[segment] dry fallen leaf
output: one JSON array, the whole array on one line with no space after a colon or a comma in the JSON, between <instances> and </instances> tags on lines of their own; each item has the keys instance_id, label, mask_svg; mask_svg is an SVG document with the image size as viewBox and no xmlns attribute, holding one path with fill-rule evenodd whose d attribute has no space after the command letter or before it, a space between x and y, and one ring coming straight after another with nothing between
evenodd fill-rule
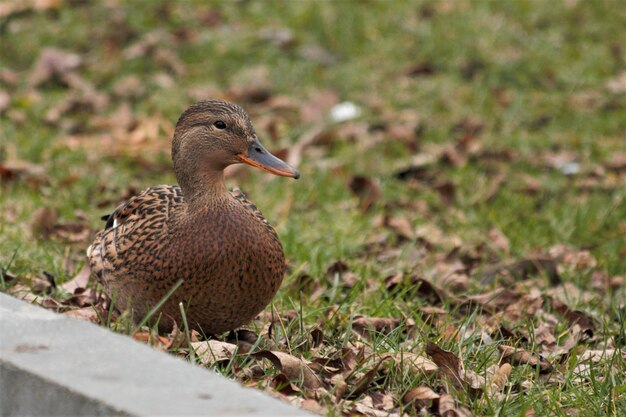
<instances>
[{"instance_id":1,"label":"dry fallen leaf","mask_svg":"<svg viewBox=\"0 0 626 417\"><path fill-rule=\"evenodd\" d=\"M298 275L290 285L290 288L296 292L304 296L308 296L309 300L313 301L319 298L326 291L324 287L320 284L319 280L312 276L304 272Z\"/></svg>"},{"instance_id":2,"label":"dry fallen leaf","mask_svg":"<svg viewBox=\"0 0 626 417\"><path fill-rule=\"evenodd\" d=\"M439 369L452 383L458 389L467 389L471 395L476 395L481 394L485 383L484 378L469 370L465 370L462 363L458 357L451 352L442 349L433 342L427 342L425 351L432 359Z\"/></svg>"},{"instance_id":3,"label":"dry fallen leaf","mask_svg":"<svg viewBox=\"0 0 626 417\"><path fill-rule=\"evenodd\" d=\"M44 11L57 9L62 6L62 0L46 0L24 1L15 1L7 1L0 3L0 18L7 19L13 15L25 13L31 11Z\"/></svg>"},{"instance_id":4,"label":"dry fallen leaf","mask_svg":"<svg viewBox=\"0 0 626 417\"><path fill-rule=\"evenodd\" d=\"M437 365L432 361L428 359L423 356L413 353L409 352L396 352L393 356L396 366L398 366L411 369L415 372L419 373L423 373L429 375L435 372L439 369Z\"/></svg>"},{"instance_id":5,"label":"dry fallen leaf","mask_svg":"<svg viewBox=\"0 0 626 417\"><path fill-rule=\"evenodd\" d=\"M13 160L11 161L0 161L0 183L3 183L18 180L24 181L29 186L35 187L48 184L49 180L46 170L43 166L27 161Z\"/></svg>"},{"instance_id":6,"label":"dry fallen leaf","mask_svg":"<svg viewBox=\"0 0 626 417\"><path fill-rule=\"evenodd\" d=\"M216 340L207 340L209 341L196 342L192 342L191 346L194 350L196 357L200 358L200 363L206 366L209 366L218 363L231 360L237 354L237 345Z\"/></svg>"},{"instance_id":7,"label":"dry fallen leaf","mask_svg":"<svg viewBox=\"0 0 626 417\"><path fill-rule=\"evenodd\" d=\"M84 307L98 304L101 300L99 295L94 288L85 288L79 287L74 290L74 294L67 302L67 304L76 306L80 307Z\"/></svg>"},{"instance_id":8,"label":"dry fallen leaf","mask_svg":"<svg viewBox=\"0 0 626 417\"><path fill-rule=\"evenodd\" d=\"M587 350L581 354L579 359L581 363L582 362L596 363L608 358L612 358L616 355L621 356L622 360L626 360L626 352L622 349L604 349L602 350Z\"/></svg>"},{"instance_id":9,"label":"dry fallen leaf","mask_svg":"<svg viewBox=\"0 0 626 417\"><path fill-rule=\"evenodd\" d=\"M261 103L267 101L272 95L272 84L270 80L268 67L261 65L259 66L251 66L245 67L237 73L232 76L231 81L231 86L228 93L232 101L243 103Z\"/></svg>"},{"instance_id":10,"label":"dry fallen leaf","mask_svg":"<svg viewBox=\"0 0 626 417\"><path fill-rule=\"evenodd\" d=\"M85 263L83 267L77 275L70 280L61 285L63 289L71 293L74 293L76 289L81 288L86 288L89 281L90 276L91 272L88 263Z\"/></svg>"},{"instance_id":11,"label":"dry fallen leaf","mask_svg":"<svg viewBox=\"0 0 626 417\"><path fill-rule=\"evenodd\" d=\"M46 308L58 311L67 308L59 302L53 298L46 296L40 296L33 293L29 287L19 283L18 283L8 288L8 293L17 298L25 301L31 304L36 304Z\"/></svg>"},{"instance_id":12,"label":"dry fallen leaf","mask_svg":"<svg viewBox=\"0 0 626 417\"><path fill-rule=\"evenodd\" d=\"M52 107L46 112L45 121L52 125L59 126L66 130L75 130L79 128L85 128L84 125L78 125L75 120L70 121L63 118L81 115L91 115L103 112L108 104L109 100L107 95L97 92L94 88L87 84L81 84L80 91L72 93L63 101Z\"/></svg>"},{"instance_id":13,"label":"dry fallen leaf","mask_svg":"<svg viewBox=\"0 0 626 417\"><path fill-rule=\"evenodd\" d=\"M368 388L373 381L377 375L382 364L388 360L392 359L391 355L385 355L377 360L373 366L364 374L358 379L354 383L351 390L348 391L351 398L355 398L366 392Z\"/></svg>"},{"instance_id":14,"label":"dry fallen leaf","mask_svg":"<svg viewBox=\"0 0 626 417\"><path fill-rule=\"evenodd\" d=\"M254 319L263 322L270 322L268 323L281 322L288 323L294 320L298 317L298 312L294 310L284 310L280 312L274 311L263 311Z\"/></svg>"},{"instance_id":15,"label":"dry fallen leaf","mask_svg":"<svg viewBox=\"0 0 626 417\"><path fill-rule=\"evenodd\" d=\"M533 331L534 335L533 339L536 344L543 345L550 345L555 344L557 339L554 334L555 327L546 322L540 322L538 326Z\"/></svg>"},{"instance_id":16,"label":"dry fallen leaf","mask_svg":"<svg viewBox=\"0 0 626 417\"><path fill-rule=\"evenodd\" d=\"M78 68L82 63L82 58L76 54L67 52L57 48L44 48L41 52L34 66L29 79L29 83L32 87L36 87L46 82L53 80L59 81L68 85L68 76Z\"/></svg>"},{"instance_id":17,"label":"dry fallen leaf","mask_svg":"<svg viewBox=\"0 0 626 417\"><path fill-rule=\"evenodd\" d=\"M58 220L59 216L58 211L47 207L43 207L36 210L32 215L31 226L34 234L41 236L41 238L46 239L51 235Z\"/></svg>"},{"instance_id":18,"label":"dry fallen leaf","mask_svg":"<svg viewBox=\"0 0 626 417\"><path fill-rule=\"evenodd\" d=\"M548 298L551 304L553 309L565 317L571 326L578 324L584 333L589 337L593 337L596 326L596 322L595 319L586 313L578 310L571 310L566 304L551 297Z\"/></svg>"},{"instance_id":19,"label":"dry fallen leaf","mask_svg":"<svg viewBox=\"0 0 626 417\"><path fill-rule=\"evenodd\" d=\"M352 329L364 337L370 336L373 332L377 333L388 334L399 326L404 321L394 318L369 317L358 315L352 320Z\"/></svg>"},{"instance_id":20,"label":"dry fallen leaf","mask_svg":"<svg viewBox=\"0 0 626 417\"><path fill-rule=\"evenodd\" d=\"M276 395L278 393L285 396L289 400L296 399L303 391L294 384L288 379L284 374L280 373L276 375L266 379L263 381L263 385L272 389L270 392L272 395Z\"/></svg>"},{"instance_id":21,"label":"dry fallen leaf","mask_svg":"<svg viewBox=\"0 0 626 417\"><path fill-rule=\"evenodd\" d=\"M137 341L143 342L155 347L163 349L162 348L170 343L169 339L163 336L158 335L156 332L149 331L138 331L133 334L133 339Z\"/></svg>"},{"instance_id":22,"label":"dry fallen leaf","mask_svg":"<svg viewBox=\"0 0 626 417\"><path fill-rule=\"evenodd\" d=\"M300 118L303 123L319 123L324 121L331 108L339 102L338 94L334 91L330 90L317 90L311 93L310 97L298 106L300 113Z\"/></svg>"},{"instance_id":23,"label":"dry fallen leaf","mask_svg":"<svg viewBox=\"0 0 626 417\"><path fill-rule=\"evenodd\" d=\"M611 156L609 160L604 164L607 169L613 171L618 172L622 172L626 171L626 152L614 152Z\"/></svg>"},{"instance_id":24,"label":"dry fallen leaf","mask_svg":"<svg viewBox=\"0 0 626 417\"><path fill-rule=\"evenodd\" d=\"M251 354L257 358L264 358L270 360L277 369L281 372L292 382L297 383L301 382L306 389L313 390L324 387L323 381L315 374L304 360L283 352L266 350Z\"/></svg>"},{"instance_id":25,"label":"dry fallen leaf","mask_svg":"<svg viewBox=\"0 0 626 417\"><path fill-rule=\"evenodd\" d=\"M626 93L626 70L613 78L607 81L606 86L607 90L612 93L617 95L618 94L622 94Z\"/></svg>"},{"instance_id":26,"label":"dry fallen leaf","mask_svg":"<svg viewBox=\"0 0 626 417\"><path fill-rule=\"evenodd\" d=\"M438 192L439 196L444 204L448 207L452 207L455 203L456 193L456 186L452 181L442 180L444 181L439 181L433 185L433 189Z\"/></svg>"},{"instance_id":27,"label":"dry fallen leaf","mask_svg":"<svg viewBox=\"0 0 626 417\"><path fill-rule=\"evenodd\" d=\"M32 216L31 226L34 234L44 240L51 239L67 243L76 243L85 242L90 238L91 230L84 218L74 222L58 222L59 214L57 210L45 207L36 210Z\"/></svg>"},{"instance_id":28,"label":"dry fallen leaf","mask_svg":"<svg viewBox=\"0 0 626 417\"><path fill-rule=\"evenodd\" d=\"M401 285L404 280L404 275L400 273L395 273L395 274L387 276L384 280L384 285L387 290L392 293L395 293L397 288Z\"/></svg>"},{"instance_id":29,"label":"dry fallen leaf","mask_svg":"<svg viewBox=\"0 0 626 417\"><path fill-rule=\"evenodd\" d=\"M407 68L404 72L406 76L411 77L416 77L429 76L433 75L438 72L438 70L433 63L427 61L423 61L418 63L414 64Z\"/></svg>"},{"instance_id":30,"label":"dry fallen leaf","mask_svg":"<svg viewBox=\"0 0 626 417\"><path fill-rule=\"evenodd\" d=\"M371 403L374 408L382 410L389 411L395 408L397 401L394 394L388 391L384 390L380 390L376 391L372 391L362 400L368 404Z\"/></svg>"},{"instance_id":31,"label":"dry fallen leaf","mask_svg":"<svg viewBox=\"0 0 626 417\"><path fill-rule=\"evenodd\" d=\"M327 280L332 283L339 279L345 288L352 288L359 281L360 277L354 273L350 271L349 265L345 261L341 260L337 260L330 265L327 270L325 275Z\"/></svg>"},{"instance_id":32,"label":"dry fallen leaf","mask_svg":"<svg viewBox=\"0 0 626 417\"><path fill-rule=\"evenodd\" d=\"M451 395L447 394L441 394L440 398L437 400L438 404L437 410L439 414L438 415L442 417L471 417L472 414L467 408L459 406L457 407L454 399Z\"/></svg>"},{"instance_id":33,"label":"dry fallen leaf","mask_svg":"<svg viewBox=\"0 0 626 417\"><path fill-rule=\"evenodd\" d=\"M344 347L325 357L314 357L312 361L314 365L322 366L324 371L329 371L333 373L338 373L344 376L350 375L355 369L358 363L360 363L363 359L363 351L357 351L350 347Z\"/></svg>"},{"instance_id":34,"label":"dry fallen leaf","mask_svg":"<svg viewBox=\"0 0 626 417\"><path fill-rule=\"evenodd\" d=\"M498 367L491 378L489 382L487 395L493 396L497 393L502 392L511 373L512 369L511 365L508 363L504 363Z\"/></svg>"},{"instance_id":35,"label":"dry fallen leaf","mask_svg":"<svg viewBox=\"0 0 626 417\"><path fill-rule=\"evenodd\" d=\"M356 402L352 408L350 415L361 415L369 417L401 417L400 413L395 413L384 410L378 410L372 407L367 405L360 402Z\"/></svg>"},{"instance_id":36,"label":"dry fallen leaf","mask_svg":"<svg viewBox=\"0 0 626 417\"><path fill-rule=\"evenodd\" d=\"M597 261L593 255L587 250L580 250L570 245L558 244L549 248L549 252L550 256L559 261L563 266L570 266L577 270L584 270L593 268L597 265Z\"/></svg>"},{"instance_id":37,"label":"dry fallen leaf","mask_svg":"<svg viewBox=\"0 0 626 417\"><path fill-rule=\"evenodd\" d=\"M505 277L509 277L515 280L521 280L526 279L530 276L540 273L545 273L552 284L556 284L560 282L560 278L557 267L559 262L551 257L533 257L510 263L502 263L485 268L482 273L481 283L485 284L492 283L499 274Z\"/></svg>"},{"instance_id":38,"label":"dry fallen leaf","mask_svg":"<svg viewBox=\"0 0 626 417\"><path fill-rule=\"evenodd\" d=\"M453 299L445 291L429 281L423 278L417 276L411 277L411 282L415 287L419 296L425 298L430 304L437 305L441 305L445 299Z\"/></svg>"},{"instance_id":39,"label":"dry fallen leaf","mask_svg":"<svg viewBox=\"0 0 626 417\"><path fill-rule=\"evenodd\" d=\"M259 338L259 336L254 332L250 330L246 329L238 329L229 333L226 341L237 345L239 349L239 353L248 353L253 349Z\"/></svg>"},{"instance_id":40,"label":"dry fallen leaf","mask_svg":"<svg viewBox=\"0 0 626 417\"><path fill-rule=\"evenodd\" d=\"M314 44L306 44L299 47L297 51L301 58L305 60L325 65L332 65L336 63L338 59L335 55L328 50L318 45Z\"/></svg>"},{"instance_id":41,"label":"dry fallen leaf","mask_svg":"<svg viewBox=\"0 0 626 417\"><path fill-rule=\"evenodd\" d=\"M305 399L297 405L302 409L309 412L320 415L327 415L328 411L327 407L323 406L320 402L314 399Z\"/></svg>"},{"instance_id":42,"label":"dry fallen leaf","mask_svg":"<svg viewBox=\"0 0 626 417\"><path fill-rule=\"evenodd\" d=\"M63 313L64 316L78 319L88 321L95 323L100 323L103 316L93 305L88 307L81 307L83 308L69 310Z\"/></svg>"},{"instance_id":43,"label":"dry fallen leaf","mask_svg":"<svg viewBox=\"0 0 626 417\"><path fill-rule=\"evenodd\" d=\"M435 161L435 157L431 155L417 155L422 158L415 163L399 170L394 173L395 178L401 181L420 181L426 183L431 182L437 177L437 173L432 169L432 165Z\"/></svg>"},{"instance_id":44,"label":"dry fallen leaf","mask_svg":"<svg viewBox=\"0 0 626 417\"><path fill-rule=\"evenodd\" d=\"M36 276L32 277L30 285L33 292L41 294L43 293L48 294L57 287L54 276L49 273L43 270L41 276Z\"/></svg>"},{"instance_id":45,"label":"dry fallen leaf","mask_svg":"<svg viewBox=\"0 0 626 417\"><path fill-rule=\"evenodd\" d=\"M408 391L403 397L402 401L406 404L411 404L418 410L425 408L430 408L432 404L433 400L439 399L440 395L434 392L431 388L424 386L419 386Z\"/></svg>"},{"instance_id":46,"label":"dry fallen leaf","mask_svg":"<svg viewBox=\"0 0 626 417\"><path fill-rule=\"evenodd\" d=\"M268 26L260 29L258 36L260 40L273 44L276 46L284 49L288 49L295 45L295 39L293 31L291 29L284 27L274 27Z\"/></svg>"},{"instance_id":47,"label":"dry fallen leaf","mask_svg":"<svg viewBox=\"0 0 626 417\"><path fill-rule=\"evenodd\" d=\"M550 373L553 369L552 365L544 359L523 349L500 344L498 347L502 355L500 364L508 363L512 365L528 365L539 369L540 373Z\"/></svg>"},{"instance_id":48,"label":"dry fallen leaf","mask_svg":"<svg viewBox=\"0 0 626 417\"><path fill-rule=\"evenodd\" d=\"M504 233L500 230L496 228L491 228L488 233L488 237L494 247L500 250L505 253L509 253L510 245L509 240Z\"/></svg>"},{"instance_id":49,"label":"dry fallen leaf","mask_svg":"<svg viewBox=\"0 0 626 417\"><path fill-rule=\"evenodd\" d=\"M5 284L14 281L17 277L16 275L9 271L5 270L2 268L0 268L0 281L4 281Z\"/></svg>"},{"instance_id":50,"label":"dry fallen leaf","mask_svg":"<svg viewBox=\"0 0 626 417\"><path fill-rule=\"evenodd\" d=\"M497 288L494 290L486 293L468 296L466 302L478 304L480 306L486 311L492 314L505 310L519 301L522 295L520 292L514 290L503 288Z\"/></svg>"},{"instance_id":51,"label":"dry fallen leaf","mask_svg":"<svg viewBox=\"0 0 626 417\"><path fill-rule=\"evenodd\" d=\"M383 219L383 225L390 229L397 235L400 240L413 240L415 237L415 232L411 223L406 217L398 216L393 217L385 215Z\"/></svg>"},{"instance_id":52,"label":"dry fallen leaf","mask_svg":"<svg viewBox=\"0 0 626 417\"><path fill-rule=\"evenodd\" d=\"M349 187L353 193L353 194L357 196L359 200L359 207L362 212L365 212L372 208L375 203L379 200L381 194L379 181L376 178L372 179L366 176L359 175L352 177L349 183Z\"/></svg>"}]
</instances>

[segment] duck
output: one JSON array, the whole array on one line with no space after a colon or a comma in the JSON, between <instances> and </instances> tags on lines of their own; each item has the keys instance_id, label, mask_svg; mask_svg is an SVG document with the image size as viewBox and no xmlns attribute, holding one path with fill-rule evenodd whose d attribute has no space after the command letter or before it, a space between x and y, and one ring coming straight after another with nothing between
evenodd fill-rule
<instances>
[{"instance_id":1,"label":"duck","mask_svg":"<svg viewBox=\"0 0 626 417\"><path fill-rule=\"evenodd\" d=\"M158 185L150 187L121 204L110 214L102 218L107 222L87 251L88 264L93 276L120 311L128 310L137 323L165 299L152 320L163 333L171 330L185 319L189 327L207 334L218 334L235 329L249 322L270 303L282 283L286 268L285 255L278 234L256 206L238 188L230 192L225 185L224 168L234 164L247 164L278 176L300 178L298 170L272 154L262 145L245 110L238 105L220 100L204 100L190 106L179 118L174 131L171 152L173 168L178 185ZM181 313L180 302L183 307L185 318Z\"/></svg>"}]
</instances>

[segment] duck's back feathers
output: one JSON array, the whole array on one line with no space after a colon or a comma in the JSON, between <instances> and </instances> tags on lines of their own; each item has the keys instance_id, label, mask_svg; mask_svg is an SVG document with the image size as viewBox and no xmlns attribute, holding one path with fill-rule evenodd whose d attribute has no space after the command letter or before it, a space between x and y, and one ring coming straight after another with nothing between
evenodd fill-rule
<instances>
[{"instance_id":1,"label":"duck's back feathers","mask_svg":"<svg viewBox=\"0 0 626 417\"><path fill-rule=\"evenodd\" d=\"M106 222L104 230L110 229L116 227L137 216L141 218L148 217L160 217L164 223L168 220L175 206L180 206L183 202L183 196L180 187L169 185L159 185L148 188L138 195L119 205L114 211L107 215L102 216L101 219ZM271 230L275 231L270 224L265 218L262 213L247 197L239 188L235 188L230 193L233 198L241 203L243 207Z\"/></svg>"},{"instance_id":2,"label":"duck's back feathers","mask_svg":"<svg viewBox=\"0 0 626 417\"><path fill-rule=\"evenodd\" d=\"M150 247L163 233L171 216L183 203L182 193L179 187L167 185L159 185L148 188L138 195L121 204L110 214L102 218L106 221L105 228L97 234L93 243L88 249L87 253L90 267L95 276L106 286L107 280L114 279L117 272L121 272L133 261L128 259L129 248L140 246Z\"/></svg>"},{"instance_id":3,"label":"duck's back feathers","mask_svg":"<svg viewBox=\"0 0 626 417\"><path fill-rule=\"evenodd\" d=\"M101 217L106 221L105 230L122 224L133 217L139 217L143 218L148 217L161 218L164 216L166 221L170 214L173 206L182 204L183 200L182 191L178 186L166 185L159 185L148 188L138 195L131 198L117 207L111 214Z\"/></svg>"}]
</instances>

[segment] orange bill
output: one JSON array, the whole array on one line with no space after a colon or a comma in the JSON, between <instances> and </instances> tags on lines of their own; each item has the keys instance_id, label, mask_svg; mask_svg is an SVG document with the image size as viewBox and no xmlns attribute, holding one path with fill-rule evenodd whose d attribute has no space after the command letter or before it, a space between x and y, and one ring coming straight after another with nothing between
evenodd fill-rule
<instances>
[{"instance_id":1,"label":"orange bill","mask_svg":"<svg viewBox=\"0 0 626 417\"><path fill-rule=\"evenodd\" d=\"M246 151L237 155L237 159L242 162L262 169L275 175L289 177L296 179L300 178L300 172L285 162L273 155L263 147L259 140L255 138Z\"/></svg>"}]
</instances>

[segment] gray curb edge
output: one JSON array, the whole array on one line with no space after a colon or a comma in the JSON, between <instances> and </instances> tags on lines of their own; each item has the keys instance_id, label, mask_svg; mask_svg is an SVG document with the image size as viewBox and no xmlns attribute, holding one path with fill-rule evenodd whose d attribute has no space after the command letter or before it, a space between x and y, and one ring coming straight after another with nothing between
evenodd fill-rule
<instances>
[{"instance_id":1,"label":"gray curb edge","mask_svg":"<svg viewBox=\"0 0 626 417\"><path fill-rule=\"evenodd\" d=\"M133 340L90 323L60 315L0 293L0 416L35 415L78 415L189 416L196 415L244 417L255 416L311 416L305 412L253 389L244 388L234 381Z\"/></svg>"}]
</instances>

